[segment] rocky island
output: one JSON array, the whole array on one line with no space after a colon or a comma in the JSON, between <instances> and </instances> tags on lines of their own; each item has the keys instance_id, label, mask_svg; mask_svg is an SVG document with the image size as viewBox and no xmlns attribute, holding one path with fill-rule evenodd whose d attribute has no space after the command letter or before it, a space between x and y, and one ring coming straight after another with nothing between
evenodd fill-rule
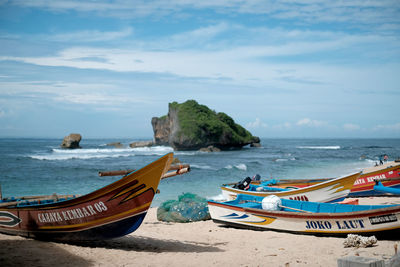
<instances>
[{"instance_id":1,"label":"rocky island","mask_svg":"<svg viewBox=\"0 0 400 267\"><path fill-rule=\"evenodd\" d=\"M176 102L169 103L169 109L167 115L160 117L153 117L151 122L153 127L154 135L154 145L168 145L174 148L174 150L196 150L200 149L208 151L214 151L241 148L246 145L259 146L261 140L252 134L234 121L230 116L222 112L216 112L203 105L199 104L194 100L189 100L180 104Z\"/></svg>"},{"instance_id":2,"label":"rocky island","mask_svg":"<svg viewBox=\"0 0 400 267\"><path fill-rule=\"evenodd\" d=\"M80 134L76 133L72 133L69 135L64 137L64 138L60 146L63 148L69 149L73 149L80 148L80 146L79 144L82 138Z\"/></svg>"}]
</instances>

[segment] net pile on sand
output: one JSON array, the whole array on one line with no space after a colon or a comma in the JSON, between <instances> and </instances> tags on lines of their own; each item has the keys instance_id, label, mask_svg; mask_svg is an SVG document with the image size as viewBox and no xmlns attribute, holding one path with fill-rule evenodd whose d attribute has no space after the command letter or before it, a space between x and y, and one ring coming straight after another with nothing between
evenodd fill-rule
<instances>
[{"instance_id":1,"label":"net pile on sand","mask_svg":"<svg viewBox=\"0 0 400 267\"><path fill-rule=\"evenodd\" d=\"M353 234L349 234L343 243L344 245L344 247L371 247L378 242L375 236L366 237L358 235Z\"/></svg>"},{"instance_id":2,"label":"net pile on sand","mask_svg":"<svg viewBox=\"0 0 400 267\"><path fill-rule=\"evenodd\" d=\"M178 197L178 200L170 200L163 202L157 210L157 218L159 221L172 222L179 222L183 223L190 222L205 220L210 220L210 215L208 209L207 200L195 194L189 193L184 193Z\"/></svg>"}]
</instances>

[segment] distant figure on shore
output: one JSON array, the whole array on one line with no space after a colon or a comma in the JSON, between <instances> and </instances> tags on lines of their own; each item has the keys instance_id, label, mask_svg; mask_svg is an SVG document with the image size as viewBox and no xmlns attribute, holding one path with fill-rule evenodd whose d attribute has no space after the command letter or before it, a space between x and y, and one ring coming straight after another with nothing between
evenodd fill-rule
<instances>
[{"instance_id":1,"label":"distant figure on shore","mask_svg":"<svg viewBox=\"0 0 400 267\"><path fill-rule=\"evenodd\" d=\"M379 165L383 165L383 155L380 155L379 158Z\"/></svg>"},{"instance_id":2,"label":"distant figure on shore","mask_svg":"<svg viewBox=\"0 0 400 267\"><path fill-rule=\"evenodd\" d=\"M388 161L388 157L386 153L383 158L384 162L386 163Z\"/></svg>"},{"instance_id":3,"label":"distant figure on shore","mask_svg":"<svg viewBox=\"0 0 400 267\"><path fill-rule=\"evenodd\" d=\"M379 165L382 165L388 161L388 157L387 154L383 154L385 155L381 155L379 158ZM377 164L376 165L377 167Z\"/></svg>"}]
</instances>

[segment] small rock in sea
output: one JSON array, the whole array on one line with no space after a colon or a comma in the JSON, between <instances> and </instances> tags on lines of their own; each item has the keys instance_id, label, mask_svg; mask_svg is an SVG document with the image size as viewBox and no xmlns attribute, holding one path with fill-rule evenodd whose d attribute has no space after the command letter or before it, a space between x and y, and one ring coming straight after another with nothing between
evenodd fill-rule
<instances>
[{"instance_id":1,"label":"small rock in sea","mask_svg":"<svg viewBox=\"0 0 400 267\"><path fill-rule=\"evenodd\" d=\"M80 148L80 146L79 144L82 138L80 134L73 133L65 137L64 138L61 144L62 149L63 148L67 148L71 149Z\"/></svg>"},{"instance_id":2,"label":"small rock in sea","mask_svg":"<svg viewBox=\"0 0 400 267\"><path fill-rule=\"evenodd\" d=\"M250 147L261 147L261 143L257 142L259 143L252 143L251 142Z\"/></svg>"},{"instance_id":3,"label":"small rock in sea","mask_svg":"<svg viewBox=\"0 0 400 267\"><path fill-rule=\"evenodd\" d=\"M115 142L107 144L107 146L114 146L116 148L123 148L124 147L122 143L121 145L121 142Z\"/></svg>"},{"instance_id":4,"label":"small rock in sea","mask_svg":"<svg viewBox=\"0 0 400 267\"><path fill-rule=\"evenodd\" d=\"M138 141L136 142L132 142L129 146L132 148L147 147L153 146L154 144L154 142L152 141Z\"/></svg>"},{"instance_id":5,"label":"small rock in sea","mask_svg":"<svg viewBox=\"0 0 400 267\"><path fill-rule=\"evenodd\" d=\"M204 152L218 152L222 151L218 148L211 145L209 146L208 147L199 149L199 151Z\"/></svg>"}]
</instances>

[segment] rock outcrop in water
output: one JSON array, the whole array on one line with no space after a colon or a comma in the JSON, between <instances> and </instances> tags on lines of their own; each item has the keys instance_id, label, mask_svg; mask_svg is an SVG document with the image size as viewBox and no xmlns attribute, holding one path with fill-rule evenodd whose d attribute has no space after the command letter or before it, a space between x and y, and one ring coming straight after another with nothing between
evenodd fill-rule
<instances>
[{"instance_id":1,"label":"rock outcrop in water","mask_svg":"<svg viewBox=\"0 0 400 267\"><path fill-rule=\"evenodd\" d=\"M224 150L235 148L240 148L246 145L260 143L260 139L254 136L248 131L238 124L236 124L232 118L222 112L217 113L209 109L207 106L198 104L195 100L189 100L181 104L174 102L169 104L169 110L167 115L159 118L155 117L152 118L152 123L154 134L154 141L156 145L169 145L176 150L196 150L212 146L219 149Z\"/></svg>"},{"instance_id":2,"label":"rock outcrop in water","mask_svg":"<svg viewBox=\"0 0 400 267\"><path fill-rule=\"evenodd\" d=\"M135 141L137 142L133 142L128 145L132 148L145 147L149 147L154 145L154 142L152 141Z\"/></svg>"},{"instance_id":3,"label":"rock outcrop in water","mask_svg":"<svg viewBox=\"0 0 400 267\"><path fill-rule=\"evenodd\" d=\"M80 134L73 133L65 137L64 138L61 144L62 149L63 148L66 148L71 149L80 148L80 146L79 144L82 138Z\"/></svg>"},{"instance_id":4,"label":"rock outcrop in water","mask_svg":"<svg viewBox=\"0 0 400 267\"><path fill-rule=\"evenodd\" d=\"M117 148L122 148L125 146L120 142L115 142L106 144L107 146L111 146Z\"/></svg>"}]
</instances>

